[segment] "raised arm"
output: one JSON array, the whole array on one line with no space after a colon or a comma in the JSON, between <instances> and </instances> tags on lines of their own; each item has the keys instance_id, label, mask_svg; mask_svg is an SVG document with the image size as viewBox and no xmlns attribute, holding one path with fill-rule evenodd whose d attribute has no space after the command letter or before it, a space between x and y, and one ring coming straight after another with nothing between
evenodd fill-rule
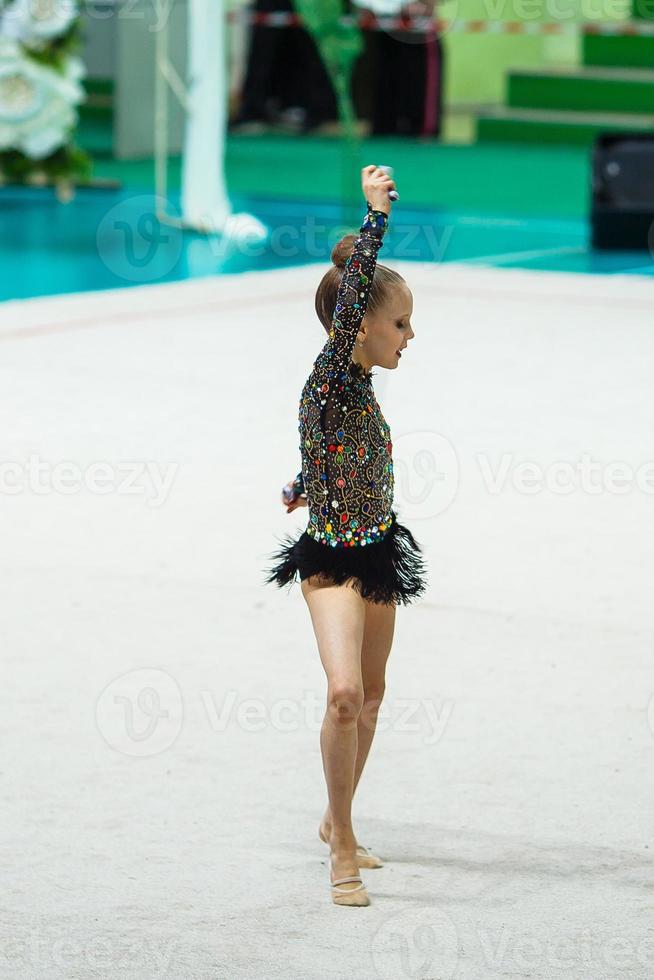
<instances>
[{"instance_id":1,"label":"raised arm","mask_svg":"<svg viewBox=\"0 0 654 980\"><path fill-rule=\"evenodd\" d=\"M361 321L366 311L369 294L377 261L377 254L383 243L383 237L387 229L391 203L387 193L396 186L388 175L375 166L367 166L362 170L362 186L367 205L367 211L360 228L352 253L346 262L333 315L327 349L333 359L334 369L346 368L349 364Z\"/></svg>"}]
</instances>

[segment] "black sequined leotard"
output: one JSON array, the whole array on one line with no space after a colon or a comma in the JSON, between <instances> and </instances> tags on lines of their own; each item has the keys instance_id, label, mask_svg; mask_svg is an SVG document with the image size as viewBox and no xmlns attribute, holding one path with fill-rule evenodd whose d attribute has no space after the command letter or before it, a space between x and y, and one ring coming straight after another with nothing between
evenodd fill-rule
<instances>
[{"instance_id":1,"label":"black sequined leotard","mask_svg":"<svg viewBox=\"0 0 654 980\"><path fill-rule=\"evenodd\" d=\"M369 372L352 360L358 329L365 312L377 257L388 222L386 213L368 208L352 253L345 265L328 340L317 358L301 393L299 417L300 448L302 459L302 475L310 516L307 532L316 540L337 547L365 546L383 536L392 523L393 473L391 432L376 399Z\"/></svg>"},{"instance_id":2,"label":"black sequined leotard","mask_svg":"<svg viewBox=\"0 0 654 980\"><path fill-rule=\"evenodd\" d=\"M393 507L394 484L391 431L374 394L372 374L352 359L358 331L364 315L380 249L388 223L388 216L369 206L344 269L328 337L302 389L299 406L299 426L302 469L295 481L295 488L306 496L310 522L298 541L288 537L284 546L273 555L278 560L265 579L282 585L293 580L297 571L302 579L319 572L337 583L353 578L362 596L381 602L408 602L425 591L424 568L420 548L408 528L398 522Z\"/></svg>"}]
</instances>

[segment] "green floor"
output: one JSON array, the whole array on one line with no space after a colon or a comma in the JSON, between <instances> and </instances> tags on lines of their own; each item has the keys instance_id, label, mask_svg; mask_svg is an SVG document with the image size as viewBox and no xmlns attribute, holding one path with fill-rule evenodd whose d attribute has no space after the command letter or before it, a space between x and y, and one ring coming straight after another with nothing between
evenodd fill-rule
<instances>
[{"instance_id":1,"label":"green floor","mask_svg":"<svg viewBox=\"0 0 654 980\"><path fill-rule=\"evenodd\" d=\"M334 200L341 197L343 170L355 172L366 163L392 164L403 204L473 210L477 212L574 217L585 218L588 208L590 151L587 147L537 146L507 143L456 145L413 139L382 138L363 140L359 157L350 157L337 139L326 137L304 137L280 135L228 137L226 159L228 183L232 193L298 199ZM93 172L96 178L111 178L133 187L153 186L153 160L115 161L106 156L97 156ZM171 158L169 172L171 191L179 187L179 158ZM85 130L82 141L92 146L91 131Z\"/></svg>"}]
</instances>

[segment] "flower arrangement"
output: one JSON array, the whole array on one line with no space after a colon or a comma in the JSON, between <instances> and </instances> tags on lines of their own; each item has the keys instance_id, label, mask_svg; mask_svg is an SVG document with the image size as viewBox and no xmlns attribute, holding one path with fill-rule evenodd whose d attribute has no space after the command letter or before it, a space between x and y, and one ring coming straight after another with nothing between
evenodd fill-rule
<instances>
[{"instance_id":1,"label":"flower arrangement","mask_svg":"<svg viewBox=\"0 0 654 980\"><path fill-rule=\"evenodd\" d=\"M91 168L90 156L72 142L72 134L78 119L77 107L85 98L81 81L84 76L84 67L77 53L80 45L80 21L78 0L0 0L0 182L14 181L36 184L54 183L61 199L71 198L74 180L88 180Z\"/></svg>"}]
</instances>

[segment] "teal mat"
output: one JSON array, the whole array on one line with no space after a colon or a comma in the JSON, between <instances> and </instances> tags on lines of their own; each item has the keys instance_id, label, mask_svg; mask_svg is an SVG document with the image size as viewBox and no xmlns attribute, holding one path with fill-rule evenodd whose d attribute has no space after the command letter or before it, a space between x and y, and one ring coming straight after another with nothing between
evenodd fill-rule
<instances>
[{"instance_id":1,"label":"teal mat","mask_svg":"<svg viewBox=\"0 0 654 980\"><path fill-rule=\"evenodd\" d=\"M0 261L3 272L0 288L0 300L173 281L200 276L293 266L309 262L328 263L332 245L344 231L341 208L335 203L234 196L234 208L253 211L271 229L268 243L239 249L227 243L161 224L154 213L153 194L140 188L113 190L83 189L70 204L60 204L49 189L0 188ZM390 229L383 246L383 260L450 262L592 274L603 273L654 274L654 261L649 253L593 252L589 247L587 222L576 218L485 212L445 208L416 208L403 204L394 208Z\"/></svg>"}]
</instances>

